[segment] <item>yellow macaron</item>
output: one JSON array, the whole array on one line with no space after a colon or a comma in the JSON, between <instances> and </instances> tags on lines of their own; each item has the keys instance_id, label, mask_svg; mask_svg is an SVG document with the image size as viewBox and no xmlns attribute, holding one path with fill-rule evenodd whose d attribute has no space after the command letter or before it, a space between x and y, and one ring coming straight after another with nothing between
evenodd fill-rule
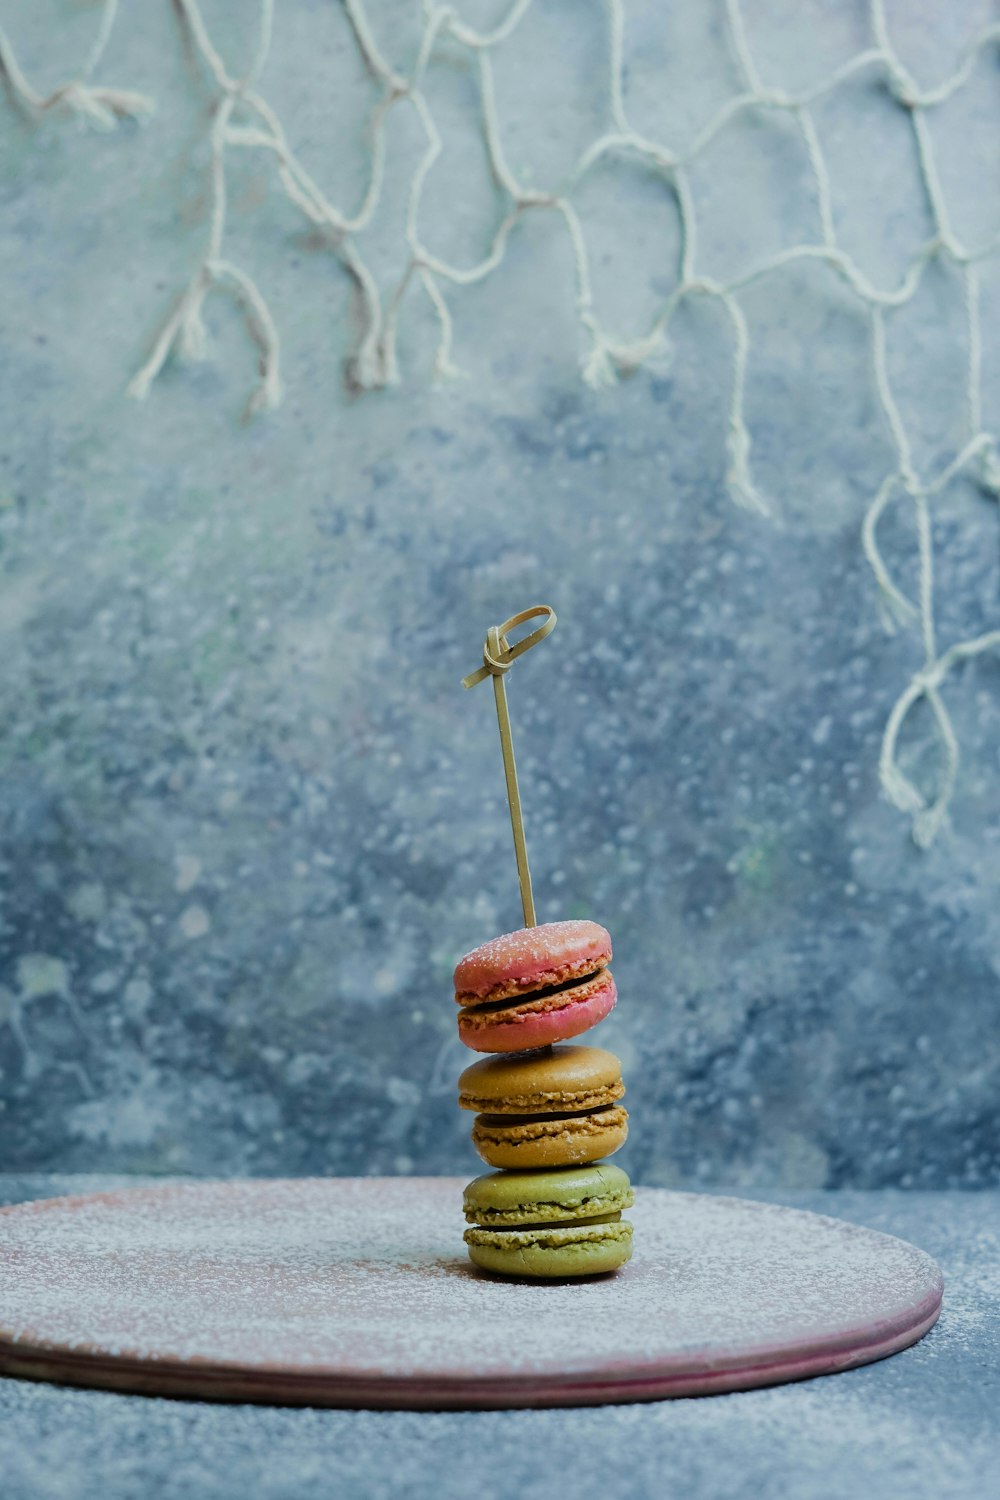
<instances>
[{"instance_id":1,"label":"yellow macaron","mask_svg":"<svg viewBox=\"0 0 1000 1500\"><path fill-rule=\"evenodd\" d=\"M619 1149L628 1137L628 1113L618 1102L624 1095L620 1059L603 1049L570 1045L481 1060L464 1071L459 1081L459 1107L478 1113L471 1136L481 1158L493 1167L513 1170L576 1165L601 1160Z\"/></svg>"}]
</instances>

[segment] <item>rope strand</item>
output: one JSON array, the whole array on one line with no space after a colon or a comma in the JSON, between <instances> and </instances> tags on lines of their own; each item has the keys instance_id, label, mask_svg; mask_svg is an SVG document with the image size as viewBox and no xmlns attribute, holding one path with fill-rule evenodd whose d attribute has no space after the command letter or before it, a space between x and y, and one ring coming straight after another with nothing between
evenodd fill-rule
<instances>
[{"instance_id":1,"label":"rope strand","mask_svg":"<svg viewBox=\"0 0 1000 1500\"><path fill-rule=\"evenodd\" d=\"M349 381L360 390L377 389L398 380L397 336L410 288L421 287L438 323L434 373L454 377L453 319L444 288L473 286L497 271L523 218L538 211L558 214L573 253L576 313L586 343L580 357L583 379L596 386L612 383L657 357L680 305L696 296L716 300L733 332L727 417L728 483L735 500L765 513L769 506L753 481L751 436L744 410L753 349L739 293L759 280L812 260L824 266L849 289L869 317L874 388L895 453L895 462L868 507L860 536L888 627L916 626L925 656L888 715L879 769L885 795L911 815L917 843L928 844L943 824L957 773L958 746L940 691L953 668L997 644L995 631L935 653L932 502L953 481L968 474L992 500L1000 500L1000 456L996 434L983 429L981 372L983 340L978 264L1000 253L1000 233L972 250L956 237L932 142L931 114L964 87L987 49L1000 50L1000 23L981 30L943 81L924 87L913 78L895 51L883 0L868 0L870 44L799 94L766 85L758 70L741 0L725 0L726 30L740 78L739 93L718 106L684 150L636 131L628 116L625 0L603 0L607 23L607 130L587 145L564 180L545 191L524 186L508 162L494 87L491 55L512 39L534 7L534 0L512 0L491 30L477 31L444 2L421 0L422 32L409 74L400 74L386 61L363 0L341 0L343 13L376 95L368 116L370 147L366 187L354 212L336 207L293 151L277 114L259 91L273 32L274 0L259 0L252 61L242 78L232 73L214 43L197 0L176 0L177 11L218 95L212 112L209 227L205 249L127 390L143 400L173 353L204 358L207 340L201 311L209 291L221 289L238 299L259 354L260 382L250 401L251 411L272 408L281 400L280 337L263 294L250 275L225 255L228 158L231 150L259 150L273 158L279 184L290 202L317 229L358 290L362 327L346 368ZM895 286L877 287L838 241L830 176L811 107L868 72L881 78L887 95L908 118L932 231ZM798 128L812 177L819 238L789 247L721 282L698 274L698 217L686 171L733 122L752 110L786 114ZM572 199L575 188L599 162L629 155L643 161L675 195L680 239L678 280L644 331L627 340L606 327L595 304L585 230ZM965 309L967 438L935 479L919 475L886 363L889 315L912 301L930 264L938 263L960 275ZM422 85L430 62L444 46L465 51L474 62L482 136L500 205L499 224L485 253L473 265L457 265L428 246L420 232L422 199L444 143ZM102 129L152 108L144 95L92 84L117 18L118 0L104 0L95 40L77 76L45 96L29 83L4 32L0 29L0 67L18 104L31 115L67 110ZM398 107L412 108L425 143L410 177L404 232L406 261L392 286L381 288L358 247L383 198L389 117ZM887 507L904 495L912 502L920 563L916 603L896 584L878 544L878 524ZM910 710L926 699L945 760L937 785L924 793L901 773L896 754Z\"/></svg>"}]
</instances>

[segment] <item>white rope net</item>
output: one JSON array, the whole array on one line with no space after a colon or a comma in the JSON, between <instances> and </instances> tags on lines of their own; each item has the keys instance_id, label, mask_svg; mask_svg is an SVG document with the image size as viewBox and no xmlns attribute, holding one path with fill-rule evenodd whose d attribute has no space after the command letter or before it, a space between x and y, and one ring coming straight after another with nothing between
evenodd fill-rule
<instances>
[{"instance_id":1,"label":"white rope net","mask_svg":"<svg viewBox=\"0 0 1000 1500\"><path fill-rule=\"evenodd\" d=\"M606 130L590 142L559 187L542 191L519 182L504 153L491 55L511 38L538 0L515 0L491 30L476 30L451 6L418 0L423 28L411 68L404 75L385 60L363 0L339 0L374 92L368 124L371 159L366 189L354 210L334 204L291 148L281 120L259 87L273 38L274 0L259 0L253 60L243 76L234 76L214 43L197 0L173 0L216 96L209 114L211 205L205 248L127 391L144 400L172 353L203 358L207 347L202 311L208 292L220 289L236 297L259 352L260 379L249 404L255 412L275 407L281 401L280 336L264 295L252 277L226 254L229 153L254 150L270 156L283 192L305 219L319 228L356 284L362 305L362 331L348 365L353 385L368 391L398 382L397 337L407 292L416 285L427 298L437 323L436 375L454 376L452 319L446 289L482 282L502 264L511 235L529 214L558 214L573 250L577 316L586 341L581 374L596 387L639 369L660 351L676 311L690 298L714 299L726 313L732 335L727 434L729 487L736 502L766 514L769 507L752 480L750 438L744 414L750 339L740 291L805 261L820 262L852 293L869 324L875 388L896 455L863 517L862 540L890 629L902 624L918 632L924 657L888 715L880 756L880 783L891 802L910 816L917 845L930 846L944 822L956 783L960 747L941 690L958 664L1000 645L1000 629L940 646L935 625L933 508L935 501L960 474L971 477L991 500L1000 500L1000 459L996 436L982 425L980 265L1000 252L1000 232L978 246L964 245L954 230L929 128L930 117L969 81L981 53L1000 48L1000 22L981 31L951 74L930 88L918 85L893 46L882 0L868 0L869 44L804 93L790 93L763 83L739 0L724 0L725 24L743 87L712 114L684 152L635 130L629 119L623 73L625 0L600 0L607 18ZM837 240L829 170L812 109L833 92L862 77L877 77L909 123L932 232L894 287L878 288ZM817 234L723 280L704 275L698 267L699 224L688 171L732 121L752 111L779 112L793 120L810 162ZM668 183L676 199L680 228L679 278L641 338L623 338L604 325L595 309L587 242L573 194L599 162L622 156L641 160ZM935 473L920 473L890 379L886 351L886 318L915 298L927 269L937 262L960 277L965 313L965 441ZM464 50L477 77L480 125L495 186L504 208L486 255L467 267L443 259L425 244L418 228L425 185L444 144L423 84L430 61L444 44ZM31 115L70 111L101 129L148 112L153 103L138 93L93 83L115 22L118 0L105 0L96 39L77 76L45 96L31 86L0 29L0 65L15 98ZM388 117L397 109L413 110L425 144L409 182L405 226L405 267L393 286L380 288L358 245L379 207L385 182ZM935 784L921 788L903 771L896 751L910 711L922 700L928 705L943 754ZM879 546L879 522L889 507L901 502L911 508L918 543L919 579L915 599L904 592Z\"/></svg>"}]
</instances>

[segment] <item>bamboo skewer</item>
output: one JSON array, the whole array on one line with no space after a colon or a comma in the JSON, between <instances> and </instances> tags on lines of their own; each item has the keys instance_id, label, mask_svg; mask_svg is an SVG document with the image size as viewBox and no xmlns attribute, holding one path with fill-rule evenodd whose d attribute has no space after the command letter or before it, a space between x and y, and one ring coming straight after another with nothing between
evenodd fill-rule
<instances>
[{"instance_id":1,"label":"bamboo skewer","mask_svg":"<svg viewBox=\"0 0 1000 1500\"><path fill-rule=\"evenodd\" d=\"M512 662L550 634L556 623L556 614L549 605L536 605L488 629L483 652L483 666L463 679L462 686L468 690L489 676L493 681L509 809L510 813L525 927L537 925L524 830L505 680ZM510 631L532 619L542 617L544 623L512 646L507 638Z\"/></svg>"}]
</instances>

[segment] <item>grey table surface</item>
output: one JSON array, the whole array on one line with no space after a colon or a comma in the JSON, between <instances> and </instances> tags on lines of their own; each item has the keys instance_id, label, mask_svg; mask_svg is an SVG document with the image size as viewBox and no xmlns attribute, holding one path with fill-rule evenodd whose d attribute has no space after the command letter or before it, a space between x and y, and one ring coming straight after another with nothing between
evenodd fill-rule
<instances>
[{"instance_id":1,"label":"grey table surface","mask_svg":"<svg viewBox=\"0 0 1000 1500\"><path fill-rule=\"evenodd\" d=\"M311 1495L432 1497L444 1500L486 1490L492 1497L601 1496L751 1497L907 1496L909 1500L988 1496L1000 1466L997 1408L1000 1391L1000 1193L841 1191L768 1195L777 1200L820 1210L911 1239L939 1259L946 1277L945 1307L939 1323L915 1348L875 1365L790 1386L722 1396L613 1407L521 1412L428 1413L298 1410L144 1398L0 1380L0 1490L5 1500L123 1500L131 1496L240 1497L275 1500ZM120 1185L121 1177L0 1176L0 1202Z\"/></svg>"}]
</instances>

